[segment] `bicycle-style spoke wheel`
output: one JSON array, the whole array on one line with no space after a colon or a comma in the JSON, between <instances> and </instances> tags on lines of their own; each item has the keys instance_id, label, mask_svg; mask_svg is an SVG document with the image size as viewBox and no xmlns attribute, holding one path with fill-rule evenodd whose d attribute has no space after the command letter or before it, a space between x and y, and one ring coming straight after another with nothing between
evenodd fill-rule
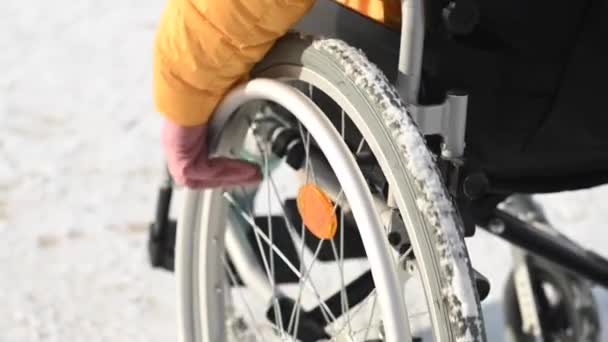
<instances>
[{"instance_id":1,"label":"bicycle-style spoke wheel","mask_svg":"<svg viewBox=\"0 0 608 342\"><path fill-rule=\"evenodd\" d=\"M265 179L259 185L201 192L187 190L179 223L176 262L179 286L182 341L484 341L484 335L478 300L472 281L470 265L456 214L444 190L432 158L415 127L406 115L403 105L382 74L358 52L341 42L330 40L314 41L290 34L280 41L254 72L254 76L282 81L255 80L231 95L219 109L213 145L220 154L248 159L260 165Z\"/></svg>"}]
</instances>

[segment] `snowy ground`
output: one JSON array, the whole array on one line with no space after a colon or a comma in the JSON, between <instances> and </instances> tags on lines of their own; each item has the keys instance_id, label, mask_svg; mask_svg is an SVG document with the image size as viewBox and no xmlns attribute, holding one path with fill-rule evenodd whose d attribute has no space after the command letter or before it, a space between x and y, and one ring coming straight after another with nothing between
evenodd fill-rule
<instances>
[{"instance_id":1,"label":"snowy ground","mask_svg":"<svg viewBox=\"0 0 608 342\"><path fill-rule=\"evenodd\" d=\"M152 215L156 184L162 174L158 135L160 119L151 106L150 89L150 52L155 23L163 4L162 0L83 1L1 0L0 6L0 237L0 342L47 341L172 341L176 339L174 287L172 275L150 269L145 256L146 226ZM608 220L608 187L595 190L541 197L551 219L564 227L564 232L607 256L608 235L603 226ZM502 323L500 301L502 282L507 274L510 255L507 245L482 233L469 242L475 266L493 280L494 290L484 306L492 341L500 341ZM597 295L604 312L604 321L608 321L608 292L598 289Z\"/></svg>"}]
</instances>

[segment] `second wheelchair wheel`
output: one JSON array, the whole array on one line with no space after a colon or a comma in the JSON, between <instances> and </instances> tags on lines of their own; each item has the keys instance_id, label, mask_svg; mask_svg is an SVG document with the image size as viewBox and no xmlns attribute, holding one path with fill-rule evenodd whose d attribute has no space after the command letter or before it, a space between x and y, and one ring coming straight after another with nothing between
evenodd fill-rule
<instances>
[{"instance_id":1,"label":"second wheelchair wheel","mask_svg":"<svg viewBox=\"0 0 608 342\"><path fill-rule=\"evenodd\" d=\"M504 292L504 310L506 322L506 337L509 342L530 342L539 340L547 342L573 342L578 341L599 342L600 334L599 312L589 282L582 278L546 260L513 246L514 268L507 281ZM512 195L502 204L502 208L526 220L541 229L560 235L550 223L541 206L530 195Z\"/></svg>"},{"instance_id":2,"label":"second wheelchair wheel","mask_svg":"<svg viewBox=\"0 0 608 342\"><path fill-rule=\"evenodd\" d=\"M381 72L356 50L337 40L314 40L293 34L283 38L253 72L254 80L230 94L216 114L215 133L212 144L219 154L246 158L260 164L265 180L257 186L199 192L187 189L179 220L176 252L181 338L183 342L265 341L405 342L410 341L467 342L485 341L484 325L459 218L444 188L433 158L395 91Z\"/></svg>"},{"instance_id":3,"label":"second wheelchair wheel","mask_svg":"<svg viewBox=\"0 0 608 342\"><path fill-rule=\"evenodd\" d=\"M528 255L527 266L531 291L524 291L518 295L516 288L516 279L513 273L509 276L505 289L504 302L507 341L515 342L527 342L538 341L538 335L546 342L599 342L599 316L594 297L588 283L582 279L558 267ZM539 329L531 329L537 322ZM535 321L531 325L529 320Z\"/></svg>"}]
</instances>

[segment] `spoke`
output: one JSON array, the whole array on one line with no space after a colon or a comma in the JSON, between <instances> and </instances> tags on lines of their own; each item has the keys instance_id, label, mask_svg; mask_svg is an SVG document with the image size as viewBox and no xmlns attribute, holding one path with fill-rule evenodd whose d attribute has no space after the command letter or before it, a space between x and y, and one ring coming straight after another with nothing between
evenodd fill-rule
<instances>
[{"instance_id":1,"label":"spoke","mask_svg":"<svg viewBox=\"0 0 608 342\"><path fill-rule=\"evenodd\" d=\"M306 155L310 157L310 144L311 138L310 133L307 129L306 134L306 138L307 136L306 143ZM308 86L309 97L314 103L314 87L313 85L309 83ZM309 171L311 172L314 183L317 183L316 178L314 171L314 169L311 164L310 170ZM303 129L302 125L300 125L300 130L301 136L304 140L303 133Z\"/></svg>"},{"instance_id":2,"label":"spoke","mask_svg":"<svg viewBox=\"0 0 608 342\"><path fill-rule=\"evenodd\" d=\"M290 232L295 230L295 228L292 223L288 218L287 216L287 212L285 207L284 202L281 197L277 186L272 176L269 176L268 179L270 185L271 185L275 195L276 199L278 202L283 215L283 219L286 225L290 230Z\"/></svg>"},{"instance_id":3,"label":"spoke","mask_svg":"<svg viewBox=\"0 0 608 342\"><path fill-rule=\"evenodd\" d=\"M245 298L242 292L237 289L236 290L239 294L241 300L245 306L252 322L254 326L256 336L258 337L260 341L264 341L263 336L259 330L258 326L256 323L255 316L252 309L248 302ZM224 258L222 258L223 263L226 270L229 276L231 282L235 285L239 284L238 283L235 275ZM227 289L230 291L232 289Z\"/></svg>"},{"instance_id":4,"label":"spoke","mask_svg":"<svg viewBox=\"0 0 608 342\"><path fill-rule=\"evenodd\" d=\"M379 331L380 331L381 323L377 323L372 326L369 326L365 328L362 328L353 332L352 335L353 337L365 331L368 331L370 327L371 329L372 327ZM363 342L365 340L364 338Z\"/></svg>"},{"instance_id":5,"label":"spoke","mask_svg":"<svg viewBox=\"0 0 608 342\"><path fill-rule=\"evenodd\" d=\"M332 238L331 245L334 256L336 258L338 267L340 274L340 279L341 287L340 291L341 307L342 315L346 314L346 317L349 331L352 331L352 326L351 326L348 303L347 295L345 291L344 271L343 266L343 259L339 259L339 256L336 248L335 243Z\"/></svg>"},{"instance_id":6,"label":"spoke","mask_svg":"<svg viewBox=\"0 0 608 342\"><path fill-rule=\"evenodd\" d=\"M300 122L299 127L300 136L305 145L305 154L307 157L307 166L306 170L307 182L309 181L308 176L309 178L309 172L312 177L312 179L314 183L318 183L316 177L314 170L314 169L310 163L309 164L310 153L311 137L309 132L308 131L304 132L304 129Z\"/></svg>"},{"instance_id":7,"label":"spoke","mask_svg":"<svg viewBox=\"0 0 608 342\"><path fill-rule=\"evenodd\" d=\"M362 152L363 148L365 144L365 139L363 138L362 137L355 153L355 155L357 155Z\"/></svg>"},{"instance_id":8,"label":"spoke","mask_svg":"<svg viewBox=\"0 0 608 342\"><path fill-rule=\"evenodd\" d=\"M342 285L344 288L344 275L343 271L344 259L344 251L345 247L344 240L344 210L340 210L340 228L339 226L340 232L340 261L342 269ZM348 306L348 301L346 301L346 304L347 314L349 309Z\"/></svg>"},{"instance_id":9,"label":"spoke","mask_svg":"<svg viewBox=\"0 0 608 342\"><path fill-rule=\"evenodd\" d=\"M414 313L409 315L408 317L412 318L421 316L428 315L430 314L427 309L427 311L423 311L417 312Z\"/></svg>"},{"instance_id":10,"label":"spoke","mask_svg":"<svg viewBox=\"0 0 608 342\"><path fill-rule=\"evenodd\" d=\"M345 114L344 109L341 109L341 136L344 141L345 133Z\"/></svg>"},{"instance_id":11,"label":"spoke","mask_svg":"<svg viewBox=\"0 0 608 342\"><path fill-rule=\"evenodd\" d=\"M310 170L312 166L310 162L310 141L304 139L303 131L303 127L300 122L299 125L299 132L302 140L305 145L305 158L306 156L305 169L306 181L308 184L310 175Z\"/></svg>"},{"instance_id":12,"label":"spoke","mask_svg":"<svg viewBox=\"0 0 608 342\"><path fill-rule=\"evenodd\" d=\"M371 325L375 311L376 306L377 302L377 296L374 296L373 302L372 303L372 307L368 323L363 340L365 341L367 338L369 333L369 329Z\"/></svg>"},{"instance_id":13,"label":"spoke","mask_svg":"<svg viewBox=\"0 0 608 342\"><path fill-rule=\"evenodd\" d=\"M306 131L304 127L299 121L298 125L298 129L300 137L301 140L304 145L306 160L306 175L308 178L310 170L310 167L311 169L309 157L310 159L310 134L309 136L307 129Z\"/></svg>"}]
</instances>

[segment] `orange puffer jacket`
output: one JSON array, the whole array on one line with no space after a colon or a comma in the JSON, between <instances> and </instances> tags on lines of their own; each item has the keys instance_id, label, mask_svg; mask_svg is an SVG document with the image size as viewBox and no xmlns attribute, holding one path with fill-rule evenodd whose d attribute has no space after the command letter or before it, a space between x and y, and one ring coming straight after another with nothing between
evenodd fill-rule
<instances>
[{"instance_id":1,"label":"orange puffer jacket","mask_svg":"<svg viewBox=\"0 0 608 342\"><path fill-rule=\"evenodd\" d=\"M161 19L156 37L154 49L154 68L153 73L154 97L157 110L176 123L186 126L192 126L205 123L226 92L237 83L246 78L253 65L261 59L278 39L310 9L315 0L168 0L167 6ZM337 0L345 5L365 12L374 19L380 19L385 15L382 4L387 0Z\"/></svg>"}]
</instances>

